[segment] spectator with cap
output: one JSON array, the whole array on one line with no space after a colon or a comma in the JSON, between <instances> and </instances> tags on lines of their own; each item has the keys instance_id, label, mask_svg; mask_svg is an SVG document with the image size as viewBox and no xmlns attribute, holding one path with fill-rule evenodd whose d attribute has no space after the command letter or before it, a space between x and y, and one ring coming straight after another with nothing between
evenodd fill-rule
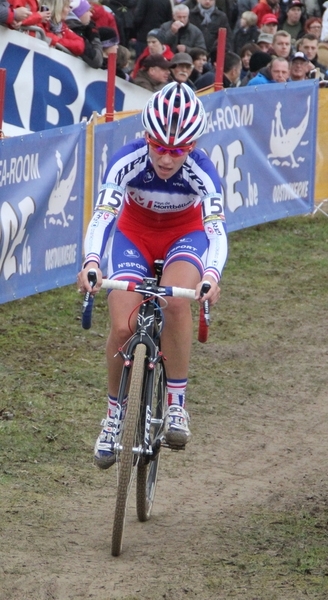
<instances>
[{"instance_id":1,"label":"spectator with cap","mask_svg":"<svg viewBox=\"0 0 328 600\"><path fill-rule=\"evenodd\" d=\"M246 11L240 16L239 27L234 31L233 38L233 42L234 52L240 55L240 52L243 46L247 43L256 43L259 36L259 30L257 26L257 16L251 11Z\"/></svg>"},{"instance_id":2,"label":"spectator with cap","mask_svg":"<svg viewBox=\"0 0 328 600\"><path fill-rule=\"evenodd\" d=\"M172 6L170 0L138 0L134 13L134 27L136 34L136 57L138 58L146 47L147 45L147 37L149 31L160 28L163 23L172 19Z\"/></svg>"},{"instance_id":3,"label":"spectator with cap","mask_svg":"<svg viewBox=\"0 0 328 600\"><path fill-rule=\"evenodd\" d=\"M153 54L144 59L142 66L139 70L137 75L133 82L137 85L154 93L155 92L161 90L168 82L170 74L170 63L164 58L162 54Z\"/></svg>"},{"instance_id":4,"label":"spectator with cap","mask_svg":"<svg viewBox=\"0 0 328 600\"><path fill-rule=\"evenodd\" d=\"M257 43L260 48L261 51L269 53L272 50L273 36L272 34L264 33L260 33L259 37L258 38Z\"/></svg>"},{"instance_id":5,"label":"spectator with cap","mask_svg":"<svg viewBox=\"0 0 328 600\"><path fill-rule=\"evenodd\" d=\"M240 86L244 86L248 85L248 82L256 76L262 68L265 68L271 61L271 56L267 53L259 50L253 53L250 58L249 65L249 69L247 73L241 80Z\"/></svg>"},{"instance_id":6,"label":"spectator with cap","mask_svg":"<svg viewBox=\"0 0 328 600\"><path fill-rule=\"evenodd\" d=\"M75 33L84 40L85 48L81 57L91 68L101 68L103 61L103 53L98 30L95 24L91 19L91 6L88 0L71 0L71 11L66 20L66 25Z\"/></svg>"},{"instance_id":7,"label":"spectator with cap","mask_svg":"<svg viewBox=\"0 0 328 600\"><path fill-rule=\"evenodd\" d=\"M290 0L288 4L285 17L281 18L279 21L279 26L280 30L287 31L291 36L292 40L296 40L300 38L305 33L304 29L305 17L304 8L304 4L299 0Z\"/></svg>"},{"instance_id":8,"label":"spectator with cap","mask_svg":"<svg viewBox=\"0 0 328 600\"><path fill-rule=\"evenodd\" d=\"M252 9L253 13L254 11L258 18L257 24L260 29L262 26L262 21L264 16L268 14L274 14L279 20L280 10L280 4L279 0L264 0L258 2Z\"/></svg>"},{"instance_id":9,"label":"spectator with cap","mask_svg":"<svg viewBox=\"0 0 328 600\"><path fill-rule=\"evenodd\" d=\"M269 34L273 36L277 31L278 27L278 19L276 15L269 13L262 18L262 23L260 28L260 32Z\"/></svg>"},{"instance_id":10,"label":"spectator with cap","mask_svg":"<svg viewBox=\"0 0 328 600\"><path fill-rule=\"evenodd\" d=\"M272 47L269 51L269 53L275 56L284 58L289 59L291 52L292 48L291 43L291 38L290 34L286 31L282 30L278 30L273 37L272 43Z\"/></svg>"},{"instance_id":11,"label":"spectator with cap","mask_svg":"<svg viewBox=\"0 0 328 600\"><path fill-rule=\"evenodd\" d=\"M313 68L318 69L322 76L322 78L327 78L327 69L324 65L319 62L318 57L319 42L317 38L312 34L306 34L298 40L297 45L297 51L302 51L313 65L312 69Z\"/></svg>"},{"instance_id":12,"label":"spectator with cap","mask_svg":"<svg viewBox=\"0 0 328 600\"><path fill-rule=\"evenodd\" d=\"M173 58L174 54L169 45L165 43L165 34L162 29L158 28L149 31L147 35L147 46L135 62L135 65L132 74L132 78L135 79L144 59L153 54L162 54L165 59L169 60Z\"/></svg>"},{"instance_id":13,"label":"spectator with cap","mask_svg":"<svg viewBox=\"0 0 328 600\"><path fill-rule=\"evenodd\" d=\"M164 33L166 42L174 53L181 52L190 52L191 48L203 48L206 52L206 44L203 34L197 26L193 25L190 21L190 12L188 7L184 4L174 5L173 12L173 19L165 22L161 25L161 29Z\"/></svg>"},{"instance_id":14,"label":"spectator with cap","mask_svg":"<svg viewBox=\"0 0 328 600\"><path fill-rule=\"evenodd\" d=\"M181 52L182 53L176 53L170 62L171 77L170 80L175 81L179 83L184 83L188 85L195 91L196 88L193 82L191 81L190 76L193 69L193 62L190 54Z\"/></svg>"},{"instance_id":15,"label":"spectator with cap","mask_svg":"<svg viewBox=\"0 0 328 600\"><path fill-rule=\"evenodd\" d=\"M296 52L292 58L290 62L290 81L301 81L307 79L309 72L311 68L310 66L310 62L307 56L302 52Z\"/></svg>"},{"instance_id":16,"label":"spectator with cap","mask_svg":"<svg viewBox=\"0 0 328 600\"><path fill-rule=\"evenodd\" d=\"M223 11L218 9L215 4L215 0L198 0L198 5L190 11L189 19L191 24L197 27L203 33L207 50L209 53L217 42L219 28L223 28L226 29L226 50L231 50L233 46L233 38L232 33L227 16Z\"/></svg>"},{"instance_id":17,"label":"spectator with cap","mask_svg":"<svg viewBox=\"0 0 328 600\"><path fill-rule=\"evenodd\" d=\"M288 81L289 77L289 64L288 60L282 57L273 57L268 65L260 70L257 75L248 82L247 86L255 86L264 84L279 83L284 83Z\"/></svg>"}]
</instances>

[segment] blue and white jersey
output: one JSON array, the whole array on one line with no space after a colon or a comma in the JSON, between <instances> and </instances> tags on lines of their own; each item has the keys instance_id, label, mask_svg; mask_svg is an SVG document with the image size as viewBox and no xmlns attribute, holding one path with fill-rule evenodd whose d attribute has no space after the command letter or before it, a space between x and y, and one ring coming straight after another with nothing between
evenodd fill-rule
<instances>
[{"instance_id":1,"label":"blue and white jersey","mask_svg":"<svg viewBox=\"0 0 328 600\"><path fill-rule=\"evenodd\" d=\"M209 241L205 272L219 280L227 257L227 240L220 180L213 163L202 150L194 149L188 156L178 172L167 180L158 178L148 153L148 145L143 138L127 144L115 154L109 162L97 201L94 216L89 225L85 243L85 263L94 260L99 263L104 253L114 221L126 208L129 212L142 209L144 217L140 223L140 227L149 227L149 235L154 235L151 226L152 222L163 222L167 226L172 219L172 225L179 221L190 223L190 231L200 214L205 232Z\"/></svg>"}]
</instances>

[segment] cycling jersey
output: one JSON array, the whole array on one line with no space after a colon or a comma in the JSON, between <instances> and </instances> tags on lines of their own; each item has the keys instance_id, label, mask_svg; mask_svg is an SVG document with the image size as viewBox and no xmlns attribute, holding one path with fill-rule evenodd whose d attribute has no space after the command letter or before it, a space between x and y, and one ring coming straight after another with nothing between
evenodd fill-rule
<instances>
[{"instance_id":1,"label":"cycling jersey","mask_svg":"<svg viewBox=\"0 0 328 600\"><path fill-rule=\"evenodd\" d=\"M98 197L94 215L89 225L85 241L85 264L91 261L99 262L105 251L114 222L118 217L118 228L124 232L128 231L128 238L134 237L133 241L138 247L138 239L142 234L151 237L169 235L171 239L175 231L177 240L186 232L200 230L205 231L208 242L208 249L206 254L204 275L208 274L219 281L227 256L227 240L220 180L212 162L203 151L196 148L189 154L178 172L167 180L162 179L157 176L148 153L148 146L143 138L127 144L113 156L109 163Z\"/></svg>"}]
</instances>

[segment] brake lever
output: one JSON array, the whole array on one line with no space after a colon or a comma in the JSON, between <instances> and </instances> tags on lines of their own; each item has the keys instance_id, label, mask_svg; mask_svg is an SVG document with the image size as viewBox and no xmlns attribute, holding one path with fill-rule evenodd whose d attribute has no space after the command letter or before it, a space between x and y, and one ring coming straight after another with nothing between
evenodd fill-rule
<instances>
[{"instance_id":1,"label":"brake lever","mask_svg":"<svg viewBox=\"0 0 328 600\"><path fill-rule=\"evenodd\" d=\"M96 285L97 281L97 271L94 269L90 269L88 273L88 280L92 288ZM82 306L82 314L84 313L88 306L91 294L90 292L86 292L84 296L84 298Z\"/></svg>"},{"instance_id":2,"label":"brake lever","mask_svg":"<svg viewBox=\"0 0 328 600\"><path fill-rule=\"evenodd\" d=\"M205 322L208 327L210 323L210 308L209 301L205 300L203 304L203 310ZM202 287L200 293L200 297L202 297L209 291L211 287L210 283L205 281L202 285Z\"/></svg>"}]
</instances>

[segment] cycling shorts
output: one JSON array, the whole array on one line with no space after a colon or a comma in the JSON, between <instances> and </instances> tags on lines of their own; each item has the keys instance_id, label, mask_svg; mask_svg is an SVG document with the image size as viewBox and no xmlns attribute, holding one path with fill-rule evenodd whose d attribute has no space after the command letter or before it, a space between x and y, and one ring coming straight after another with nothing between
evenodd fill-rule
<instances>
[{"instance_id":1,"label":"cycling shorts","mask_svg":"<svg viewBox=\"0 0 328 600\"><path fill-rule=\"evenodd\" d=\"M163 272L168 265L178 261L185 261L194 265L202 278L208 249L208 240L201 221L200 214L192 208L193 219L186 219L187 211L183 211L177 215L165 215L157 216L152 213L152 220L145 218L144 209L138 208L138 219L135 221L125 218L124 211L112 233L108 258L108 277L112 279L130 280L140 282L145 277L154 277L154 270L153 266L156 259L164 259ZM192 227L191 231L188 227Z\"/></svg>"}]
</instances>

